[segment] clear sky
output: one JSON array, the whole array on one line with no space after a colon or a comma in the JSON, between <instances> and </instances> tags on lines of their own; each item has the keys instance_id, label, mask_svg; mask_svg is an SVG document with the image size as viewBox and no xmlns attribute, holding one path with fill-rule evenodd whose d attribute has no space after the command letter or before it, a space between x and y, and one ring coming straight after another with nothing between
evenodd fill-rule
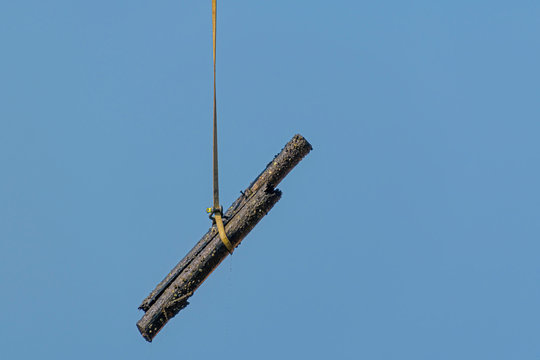
<instances>
[{"instance_id":1,"label":"clear sky","mask_svg":"<svg viewBox=\"0 0 540 360\"><path fill-rule=\"evenodd\" d=\"M540 355L540 142L540 1L317 1L220 1L219 15L218 76L221 196L226 208L295 133L302 133L315 149L281 184L282 200L196 293L190 304L149 345L135 328L139 303L200 238L210 225L204 209L211 205L211 118L212 90L211 1L120 1L26 0L0 3L0 298L0 352L2 359L449 359L538 359Z\"/></svg>"}]
</instances>

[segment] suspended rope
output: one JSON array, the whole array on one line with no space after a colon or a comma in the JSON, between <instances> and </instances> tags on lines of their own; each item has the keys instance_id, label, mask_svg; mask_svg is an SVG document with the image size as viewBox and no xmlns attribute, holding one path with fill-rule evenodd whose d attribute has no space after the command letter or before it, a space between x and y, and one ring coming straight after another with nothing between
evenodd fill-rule
<instances>
[{"instance_id":1,"label":"suspended rope","mask_svg":"<svg viewBox=\"0 0 540 360\"><path fill-rule=\"evenodd\" d=\"M213 35L213 71L214 75L213 94L213 207L206 210L210 213L210 217L216 224L219 234L221 240L231 254L234 249L226 235L222 217L223 217L223 209L219 201L218 161L217 127L217 113L216 90L216 56L217 10L217 0L212 0L212 13Z\"/></svg>"}]
</instances>

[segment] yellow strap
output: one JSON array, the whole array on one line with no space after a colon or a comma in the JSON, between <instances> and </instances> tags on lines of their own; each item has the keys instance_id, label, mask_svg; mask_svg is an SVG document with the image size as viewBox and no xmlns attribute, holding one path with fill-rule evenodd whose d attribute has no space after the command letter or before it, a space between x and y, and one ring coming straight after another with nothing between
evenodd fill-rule
<instances>
[{"instance_id":1,"label":"yellow strap","mask_svg":"<svg viewBox=\"0 0 540 360\"><path fill-rule=\"evenodd\" d=\"M212 0L212 12L213 34L213 64L214 78L213 101L213 205L214 219L216 223L221 240L231 254L234 249L226 235L221 212L221 207L219 201L218 161L217 129L217 113L216 90L216 38L217 16L217 0Z\"/></svg>"},{"instance_id":2,"label":"yellow strap","mask_svg":"<svg viewBox=\"0 0 540 360\"><path fill-rule=\"evenodd\" d=\"M234 249L233 245L231 243L227 237L225 232L224 225L222 219L222 217L220 213L216 213L215 216L216 223L221 240L228 250L230 254L232 254Z\"/></svg>"},{"instance_id":3,"label":"yellow strap","mask_svg":"<svg viewBox=\"0 0 540 360\"><path fill-rule=\"evenodd\" d=\"M217 9L217 0L212 0L212 11L213 33L213 73L214 77L213 79L214 83L213 92L213 201L214 201L213 205L214 209L220 209L219 198L218 171L218 157L217 134L217 113L216 90L216 43Z\"/></svg>"}]
</instances>

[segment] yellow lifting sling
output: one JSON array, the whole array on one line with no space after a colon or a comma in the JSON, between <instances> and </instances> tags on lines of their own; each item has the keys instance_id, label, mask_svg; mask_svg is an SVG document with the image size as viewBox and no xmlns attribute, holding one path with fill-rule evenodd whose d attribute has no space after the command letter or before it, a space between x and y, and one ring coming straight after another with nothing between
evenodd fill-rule
<instances>
[{"instance_id":1,"label":"yellow lifting sling","mask_svg":"<svg viewBox=\"0 0 540 360\"><path fill-rule=\"evenodd\" d=\"M231 255L234 249L233 246L226 235L222 217L223 215L223 210L220 204L219 199L218 165L218 155L217 132L217 114L216 91L216 38L217 16L217 0L212 0L212 13L213 35L213 66L214 78L213 101L213 207L206 210L210 213L210 217L215 221L219 234L221 240Z\"/></svg>"}]
</instances>

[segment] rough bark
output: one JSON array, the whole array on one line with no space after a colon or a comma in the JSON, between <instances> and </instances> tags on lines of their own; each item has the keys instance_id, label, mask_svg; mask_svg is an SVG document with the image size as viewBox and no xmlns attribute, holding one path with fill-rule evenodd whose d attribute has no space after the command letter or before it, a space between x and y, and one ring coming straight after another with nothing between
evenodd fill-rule
<instances>
[{"instance_id":1,"label":"rough bark","mask_svg":"<svg viewBox=\"0 0 540 360\"><path fill-rule=\"evenodd\" d=\"M229 253L219 237L216 227L214 225L194 247L157 286L142 303L139 308L147 312L137 323L137 327L146 340L151 341L166 323L180 311L188 305L188 299L200 285ZM236 248L252 229L268 212L280 198L281 192L274 187L293 169L312 148L310 144L300 135L295 135L267 166L265 170L257 177L225 213L224 222L227 235L232 244Z\"/></svg>"}]
</instances>

